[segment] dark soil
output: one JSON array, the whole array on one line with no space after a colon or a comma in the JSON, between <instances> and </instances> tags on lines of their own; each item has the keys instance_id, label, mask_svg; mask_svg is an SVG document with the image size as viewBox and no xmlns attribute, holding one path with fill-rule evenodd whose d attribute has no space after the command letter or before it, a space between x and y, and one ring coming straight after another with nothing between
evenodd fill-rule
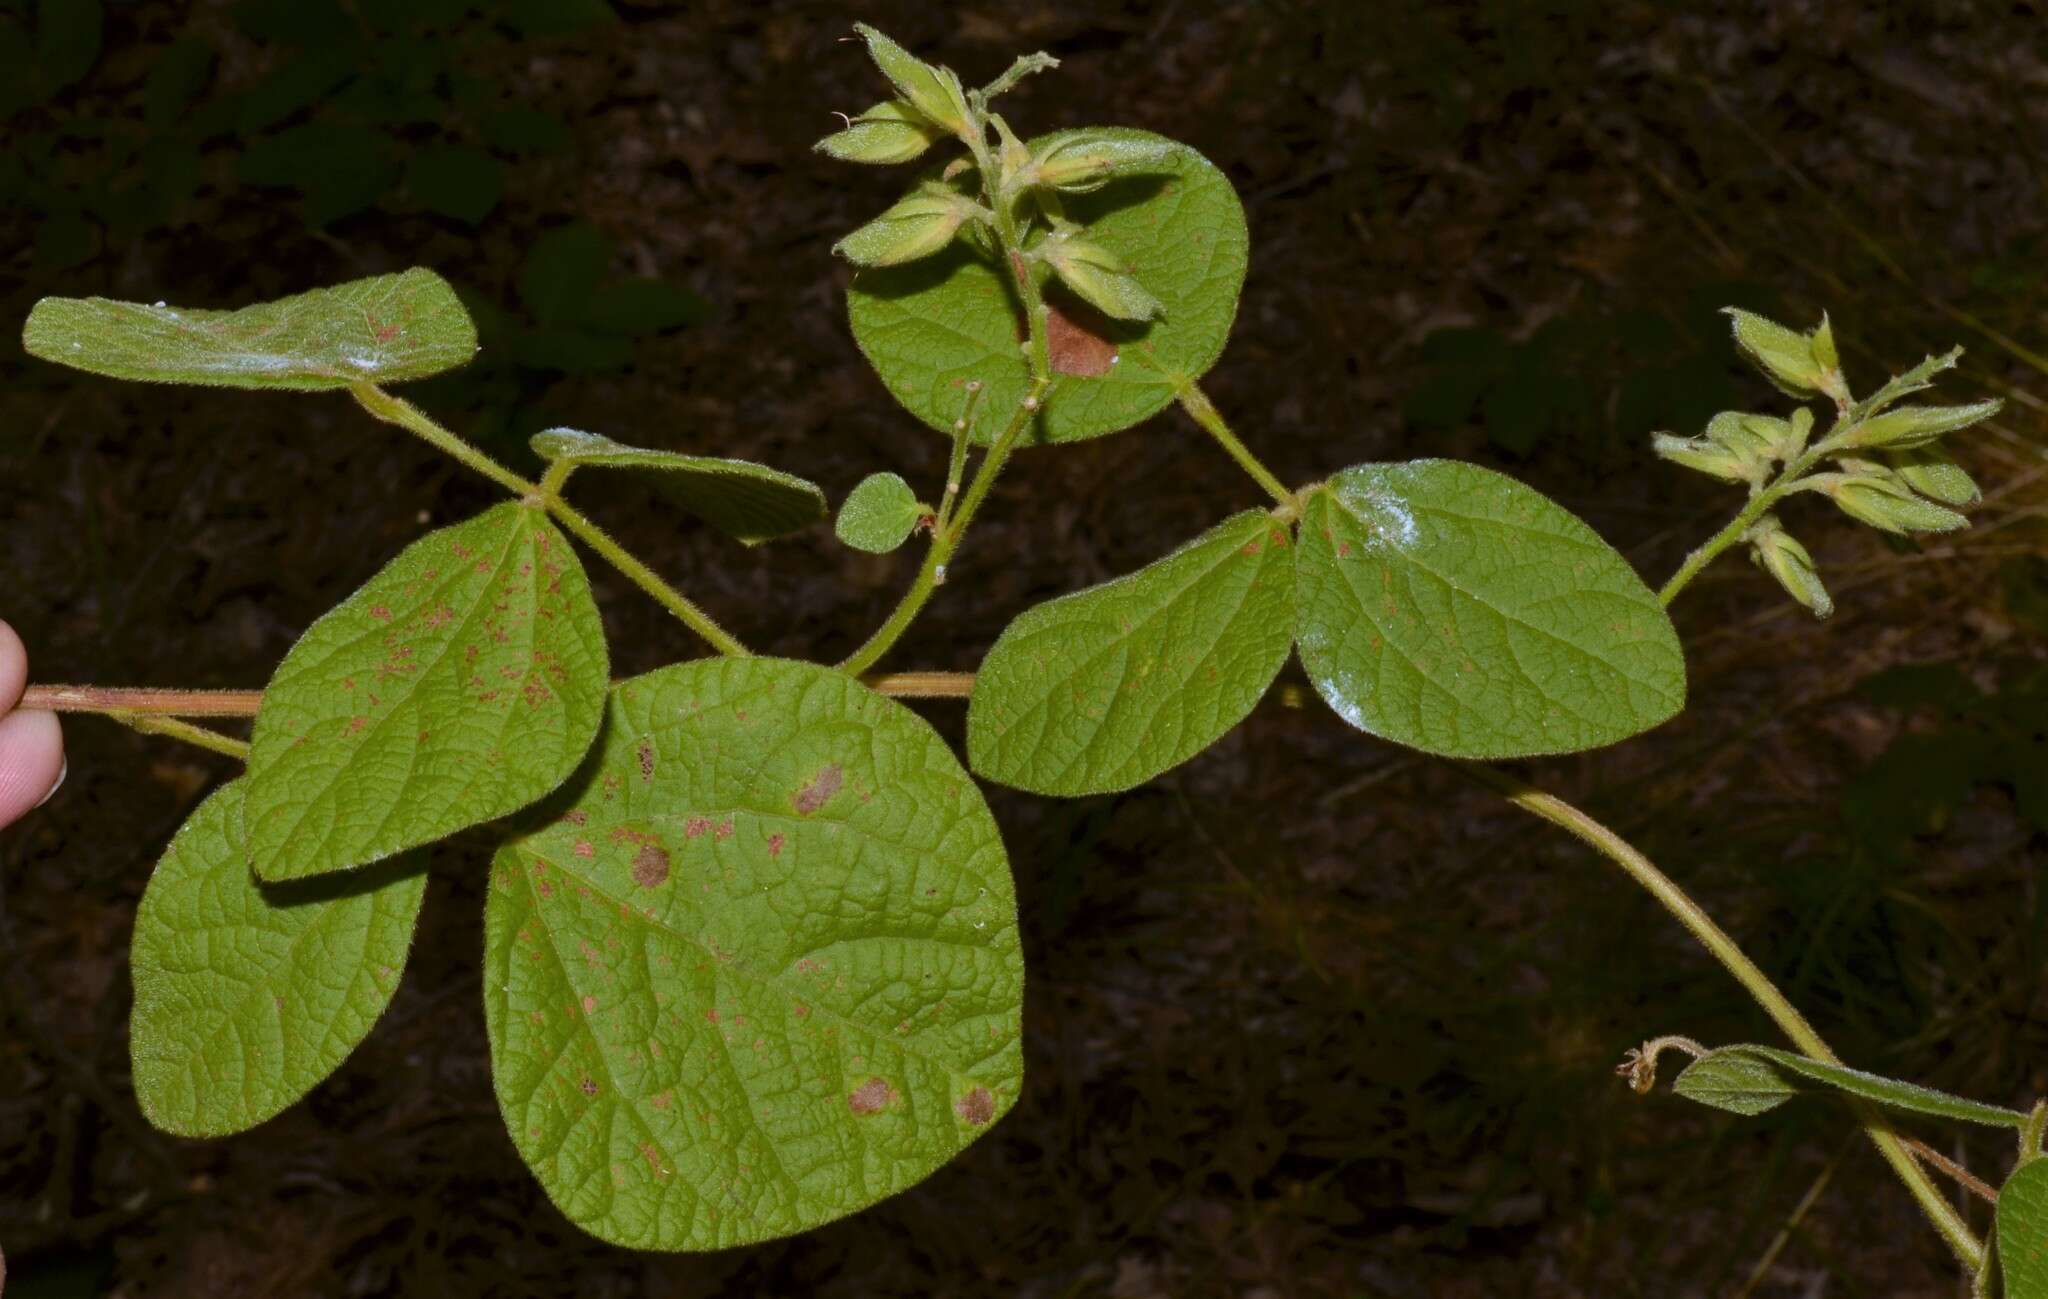
<instances>
[{"instance_id":1,"label":"dark soil","mask_svg":"<svg viewBox=\"0 0 2048 1299\"><path fill-rule=\"evenodd\" d=\"M1212 157L1245 196L1255 251L1235 335L1208 388L1282 479L1303 483L1355 462L1446 454L1505 468L1578 511L1655 580L1737 507L1740 494L1649 458L1651 428L1716 396L1782 411L1697 308L1741 300L1805 323L1830 310L1859 384L1960 341L1971 351L1949 394L2013 399L1961 454L1990 492L1968 534L1894 549L1808 498L1787 509L1843 609L1818 625L1732 556L1679 602L1694 707L1642 740L1525 770L1638 841L1746 943L1851 1061L2011 1105L2048 1090L2039 881L2048 848L2006 782L1982 781L1897 855L1863 853L1842 792L1912 722L1856 685L1897 664L1950 664L1995 689L2042 658L2035 571L2042 462L2042 226L2048 78L2039 5L1573 4L1261 3L621 3L618 26L480 45L480 67L574 124L575 147L524 169L480 227L380 207L314 233L284 192L242 186L220 157L181 216L59 272L38 268L34 209L0 210L0 317L14 323L46 292L223 306L421 263L507 303L524 249L564 218L588 218L619 243L618 269L687 284L715 306L712 320L640 343L627 369L536 384L527 401L552 420L642 443L759 459L818 480L835 501L872 469L936 483L946 448L894 406L849 339L831 242L890 201L901 175L832 164L808 146L880 89L845 30L859 16L978 81L1041 46L1065 63L1013 92L1005 115L1034 131L1103 120L1169 132ZM1439 765L1352 732L1294 688L1183 770L1123 796L1062 803L989 789L1016 871L1029 969L1026 1094L964 1157L909 1193L800 1239L702 1257L637 1255L588 1240L553 1210L506 1138L490 1088L477 972L484 858L473 846L439 854L413 959L390 1013L335 1077L255 1134L191 1143L149 1131L128 1085L126 948L137 897L168 834L232 763L80 717L63 794L0 840L0 1239L15 1294L352 1294L1255 1296L1721 1295L1737 1292L1810 1187L1828 1179L1754 1294L1955 1295L1946 1254L1841 1108L1810 1099L1752 1121L1631 1094L1612 1074L1626 1047L1668 1031L1713 1041L1778 1040L1721 970L1608 864ZM303 628L412 537L491 502L491 487L334 398L142 389L31 364L14 352L0 399L0 611L30 644L36 680L257 688ZM1017 611L1140 565L1261 494L1182 416L1018 460L894 667L969 669ZM917 561L847 551L823 529L749 552L634 496L593 512L760 651L832 661L885 616ZM136 115L149 60L185 31L218 43L222 84L259 77L277 54L238 32L222 4L111 7L104 55L85 81L10 125ZM621 676L701 652L679 625L593 565ZM1944 1152L2002 1172L2005 1136L1927 1130ZM1489 330L1507 376L1459 367L1451 326ZM920 708L957 742L957 703Z\"/></svg>"}]
</instances>

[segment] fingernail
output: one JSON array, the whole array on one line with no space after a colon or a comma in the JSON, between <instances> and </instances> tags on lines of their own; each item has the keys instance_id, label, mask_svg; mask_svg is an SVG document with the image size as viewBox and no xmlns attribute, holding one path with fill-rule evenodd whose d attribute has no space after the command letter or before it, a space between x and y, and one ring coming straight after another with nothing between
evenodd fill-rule
<instances>
[{"instance_id":1,"label":"fingernail","mask_svg":"<svg viewBox=\"0 0 2048 1299\"><path fill-rule=\"evenodd\" d=\"M39 808L50 801L57 793L64 783L68 773L68 756L60 768L59 775L46 794L35 806Z\"/></svg>"}]
</instances>

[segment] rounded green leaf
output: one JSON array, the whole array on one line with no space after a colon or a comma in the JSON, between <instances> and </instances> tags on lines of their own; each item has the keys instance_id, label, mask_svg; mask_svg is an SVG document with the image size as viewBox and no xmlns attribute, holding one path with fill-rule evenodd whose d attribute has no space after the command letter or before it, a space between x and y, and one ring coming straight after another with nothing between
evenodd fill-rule
<instances>
[{"instance_id":1,"label":"rounded green leaf","mask_svg":"<svg viewBox=\"0 0 2048 1299\"><path fill-rule=\"evenodd\" d=\"M403 970L425 886L424 863L408 857L347 878L280 886L257 882L240 830L245 779L209 795L181 827L150 879L137 912L131 960L134 989L130 1048L137 1099L147 1117L160 1129L184 1136L217 1136L252 1128L295 1102L340 1065L386 1008Z\"/></svg>"},{"instance_id":2,"label":"rounded green leaf","mask_svg":"<svg viewBox=\"0 0 2048 1299\"><path fill-rule=\"evenodd\" d=\"M2048 1299L2048 1159L2036 1158L2014 1171L1999 1192L1996 1209L1996 1246L2005 1299Z\"/></svg>"},{"instance_id":3,"label":"rounded green leaf","mask_svg":"<svg viewBox=\"0 0 2048 1299\"><path fill-rule=\"evenodd\" d=\"M872 553L888 553L900 547L917 524L924 511L909 486L898 474L885 472L867 475L843 502L835 521L835 533L846 545Z\"/></svg>"},{"instance_id":4,"label":"rounded green leaf","mask_svg":"<svg viewBox=\"0 0 2048 1299\"><path fill-rule=\"evenodd\" d=\"M467 363L478 349L473 323L449 284L434 272L418 268L399 274L372 277L232 311L182 309L97 298L45 298L36 303L23 330L24 348L40 359L120 379L261 389L338 390L363 381L388 384L427 377Z\"/></svg>"},{"instance_id":5,"label":"rounded green leaf","mask_svg":"<svg viewBox=\"0 0 2048 1299\"><path fill-rule=\"evenodd\" d=\"M1688 1064L1673 1081L1674 1092L1709 1107L1746 1116L1761 1115L1797 1095L1797 1089L1769 1059L1741 1046L1711 1051Z\"/></svg>"},{"instance_id":6,"label":"rounded green leaf","mask_svg":"<svg viewBox=\"0 0 2048 1299\"><path fill-rule=\"evenodd\" d=\"M601 747L551 824L504 846L496 856L486 909L485 996L496 1092L513 1141L565 1215L603 1240L643 1249L707 1251L811 1229L908 1187L946 1162L1011 1107L1020 1089L1022 967L1012 885L996 826L970 777L922 718L839 673L810 664L755 658L692 661L624 682L614 690Z\"/></svg>"},{"instance_id":7,"label":"rounded green leaf","mask_svg":"<svg viewBox=\"0 0 2048 1299\"><path fill-rule=\"evenodd\" d=\"M1462 758L1495 759L1572 752L1615 742L1670 719L1685 701L1685 669L1677 636L1661 606L1625 560L1579 519L1539 493L1499 473L1455 461L1423 460L1348 468L1308 495L1303 510L1297 566L1297 642L1308 673L1330 707L1363 731L1425 751Z\"/></svg>"},{"instance_id":8,"label":"rounded green leaf","mask_svg":"<svg viewBox=\"0 0 2048 1299\"><path fill-rule=\"evenodd\" d=\"M254 724L244 816L250 854L260 877L280 881L359 866L520 809L561 784L587 752L602 713L609 669L602 629L582 568L565 539L538 509L510 502L420 539L307 631L276 669Z\"/></svg>"},{"instance_id":9,"label":"rounded green leaf","mask_svg":"<svg viewBox=\"0 0 2048 1299\"><path fill-rule=\"evenodd\" d=\"M636 448L602 436L559 427L533 436L530 445L537 455L549 462L567 461L581 467L629 469L643 473L657 490L707 523L750 546L792 532L823 518L827 508L823 490L807 480L752 462Z\"/></svg>"},{"instance_id":10,"label":"rounded green leaf","mask_svg":"<svg viewBox=\"0 0 2048 1299\"><path fill-rule=\"evenodd\" d=\"M1164 318L1145 322L1112 322L1055 287L1048 300L1059 310L1051 330L1056 381L1034 435L1047 443L1075 441L1128 428L1166 407L1178 388L1204 373L1220 355L1231 327L1246 268L1248 238L1242 208L1226 176L1189 148L1145 131L1094 128L1088 139L1171 146L1145 174L1120 176L1094 192L1065 199L1066 216L1085 228L1085 238L1120 257L1138 284L1160 303ZM936 430L951 435L968 380L981 380L987 410L1014 411L1027 393L1030 372L1023 348L1024 322L1008 278L986 255L958 240L942 254L904 267L862 270L847 293L854 337L889 389L908 410ZM1034 140L1030 148L1042 157L1070 132ZM1001 422L992 420L975 431L978 441L991 442Z\"/></svg>"},{"instance_id":11,"label":"rounded green leaf","mask_svg":"<svg viewBox=\"0 0 2048 1299\"><path fill-rule=\"evenodd\" d=\"M1291 645L1294 552L1289 532L1264 512L1251 510L1232 517L1186 546L1126 577L1039 605L1014 620L979 667L967 719L970 764L981 776L1034 792L1065 797L1111 792L1133 787L1195 756L1242 721L1276 678Z\"/></svg>"}]
</instances>

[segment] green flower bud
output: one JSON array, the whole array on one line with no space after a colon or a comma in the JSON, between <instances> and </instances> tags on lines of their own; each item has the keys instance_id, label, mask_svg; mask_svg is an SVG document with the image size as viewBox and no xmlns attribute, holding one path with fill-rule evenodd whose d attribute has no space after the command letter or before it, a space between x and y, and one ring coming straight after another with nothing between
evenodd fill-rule
<instances>
[{"instance_id":1,"label":"green flower bud","mask_svg":"<svg viewBox=\"0 0 2048 1299\"><path fill-rule=\"evenodd\" d=\"M1731 482L1761 482L1765 467L1754 458L1730 451L1727 447L1709 437L1687 438L1661 432L1653 435L1653 452L1660 457L1694 470Z\"/></svg>"},{"instance_id":2,"label":"green flower bud","mask_svg":"<svg viewBox=\"0 0 2048 1299\"><path fill-rule=\"evenodd\" d=\"M1709 421L1704 432L1704 438L1743 460L1768 461L1774 453L1781 432L1775 426L1781 423L1768 416L1731 412L1720 412Z\"/></svg>"},{"instance_id":3,"label":"green flower bud","mask_svg":"<svg viewBox=\"0 0 2048 1299\"><path fill-rule=\"evenodd\" d=\"M946 131L965 138L971 135L973 118L957 75L949 69L928 64L914 57L892 40L869 25L857 23L854 29L865 41L875 63L913 109Z\"/></svg>"},{"instance_id":4,"label":"green flower bud","mask_svg":"<svg viewBox=\"0 0 2048 1299\"><path fill-rule=\"evenodd\" d=\"M1901 481L1918 494L1947 506L1961 507L1973 504L1982 497L1978 486L1966 471L1949 455L1937 447L1927 447L1894 454L1889 457L1893 470Z\"/></svg>"},{"instance_id":5,"label":"green flower bud","mask_svg":"<svg viewBox=\"0 0 2048 1299\"><path fill-rule=\"evenodd\" d=\"M1767 515L1745 534L1752 544L1751 559L1774 577L1785 591L1819 618L1827 618L1834 611L1832 600L1818 576L1816 568L1807 549L1782 528L1775 516Z\"/></svg>"},{"instance_id":6,"label":"green flower bud","mask_svg":"<svg viewBox=\"0 0 2048 1299\"><path fill-rule=\"evenodd\" d=\"M1733 333L1739 349L1779 388L1794 396L1847 394L1834 361L1832 331L1825 319L1812 335L1799 333L1753 313L1732 307L1723 309L1733 320ZM1826 341L1816 343L1824 333Z\"/></svg>"},{"instance_id":7,"label":"green flower bud","mask_svg":"<svg viewBox=\"0 0 2048 1299\"><path fill-rule=\"evenodd\" d=\"M1901 407L1865 420L1855 428L1845 445L1904 451L1927 445L1947 434L1970 426L1990 417L2002 407L2002 400L1993 399L1961 406L1939 407Z\"/></svg>"},{"instance_id":8,"label":"green flower bud","mask_svg":"<svg viewBox=\"0 0 2048 1299\"><path fill-rule=\"evenodd\" d=\"M888 100L876 105L848 123L847 128L821 139L814 147L832 157L844 161L873 164L891 164L912 161L948 132L904 100Z\"/></svg>"},{"instance_id":9,"label":"green flower bud","mask_svg":"<svg viewBox=\"0 0 2048 1299\"><path fill-rule=\"evenodd\" d=\"M1130 273L1127 262L1108 249L1080 238L1052 238L1039 245L1036 254L1050 266L1060 281L1084 300L1114 319L1147 320L1164 316L1164 306Z\"/></svg>"},{"instance_id":10,"label":"green flower bud","mask_svg":"<svg viewBox=\"0 0 2048 1299\"><path fill-rule=\"evenodd\" d=\"M901 264L934 254L946 247L977 207L971 200L941 185L929 184L917 189L872 221L849 234L834 246L833 252L861 266L885 266Z\"/></svg>"},{"instance_id":11,"label":"green flower bud","mask_svg":"<svg viewBox=\"0 0 2048 1299\"><path fill-rule=\"evenodd\" d=\"M1901 535L1911 532L1949 532L1968 526L1965 516L1915 496L1909 488L1888 473L1822 474L1808 481L1825 491L1846 514L1882 531Z\"/></svg>"},{"instance_id":12,"label":"green flower bud","mask_svg":"<svg viewBox=\"0 0 2048 1299\"><path fill-rule=\"evenodd\" d=\"M1126 139L1101 130L1082 130L1069 133L1043 146L1026 174L1026 182L1074 193L1084 193L1099 189L1115 177L1154 169L1170 155L1174 146L1167 141Z\"/></svg>"}]
</instances>

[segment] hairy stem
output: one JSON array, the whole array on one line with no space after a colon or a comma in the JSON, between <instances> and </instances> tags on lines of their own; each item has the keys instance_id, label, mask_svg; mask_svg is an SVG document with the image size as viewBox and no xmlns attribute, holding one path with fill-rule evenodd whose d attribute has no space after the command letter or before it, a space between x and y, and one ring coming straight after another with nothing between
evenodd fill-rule
<instances>
[{"instance_id":1,"label":"hairy stem","mask_svg":"<svg viewBox=\"0 0 2048 1299\"><path fill-rule=\"evenodd\" d=\"M1740 542L1747 531L1785 496L1797 487L1800 479L1821 460L1840 449L1840 444L1853 426L1846 418L1839 421L1826 437L1817 440L1791 462L1768 484L1756 490L1740 512L1723 528L1690 554L1659 592L1660 603L1667 607L1704 568L1728 548Z\"/></svg>"},{"instance_id":2,"label":"hairy stem","mask_svg":"<svg viewBox=\"0 0 2048 1299\"><path fill-rule=\"evenodd\" d=\"M251 745L207 728L166 716L115 711L108 711L104 715L117 722L141 733L159 735L180 740L247 763Z\"/></svg>"},{"instance_id":3,"label":"hairy stem","mask_svg":"<svg viewBox=\"0 0 2048 1299\"><path fill-rule=\"evenodd\" d=\"M945 568L1025 427L1033 420L1047 382L1038 379L980 465L952 516L934 529L931 544L915 579L886 621L857 649L837 666L841 671L856 675L866 672L894 646L917 617L943 578Z\"/></svg>"},{"instance_id":4,"label":"hairy stem","mask_svg":"<svg viewBox=\"0 0 2048 1299\"><path fill-rule=\"evenodd\" d=\"M1611 860L1650 894L1717 959L1804 1054L1831 1065L1842 1063L1801 1013L1718 925L1676 884L1628 842L1574 806L1502 772L1480 764L1455 761L1456 768L1498 792L1517 807L1567 831ZM1974 1272L1981 1264L1985 1249L1955 1208L1949 1204L1882 1113L1866 1103L1851 1100L1861 1125L1965 1268Z\"/></svg>"},{"instance_id":5,"label":"hairy stem","mask_svg":"<svg viewBox=\"0 0 2048 1299\"><path fill-rule=\"evenodd\" d=\"M132 725L138 718L210 717L253 717L259 712L262 691L221 691L110 687L83 685L30 685L17 706L22 709L112 716ZM973 672L915 671L893 673L872 673L862 677L863 684L886 696L909 698L968 698L975 679Z\"/></svg>"},{"instance_id":6,"label":"hairy stem","mask_svg":"<svg viewBox=\"0 0 2048 1299\"><path fill-rule=\"evenodd\" d=\"M538 485L500 465L406 401L387 394L374 384L358 383L351 386L352 395L372 416L406 429L444 453L515 494L541 505L565 528L683 622L721 654L745 657L750 653L740 641L558 495L558 489L568 472L558 463Z\"/></svg>"},{"instance_id":7,"label":"hairy stem","mask_svg":"<svg viewBox=\"0 0 2048 1299\"><path fill-rule=\"evenodd\" d=\"M1292 506L1295 497L1266 466L1237 438L1221 415L1195 382L1191 380L1177 390L1179 404L1239 465L1262 488L1281 506Z\"/></svg>"}]
</instances>

